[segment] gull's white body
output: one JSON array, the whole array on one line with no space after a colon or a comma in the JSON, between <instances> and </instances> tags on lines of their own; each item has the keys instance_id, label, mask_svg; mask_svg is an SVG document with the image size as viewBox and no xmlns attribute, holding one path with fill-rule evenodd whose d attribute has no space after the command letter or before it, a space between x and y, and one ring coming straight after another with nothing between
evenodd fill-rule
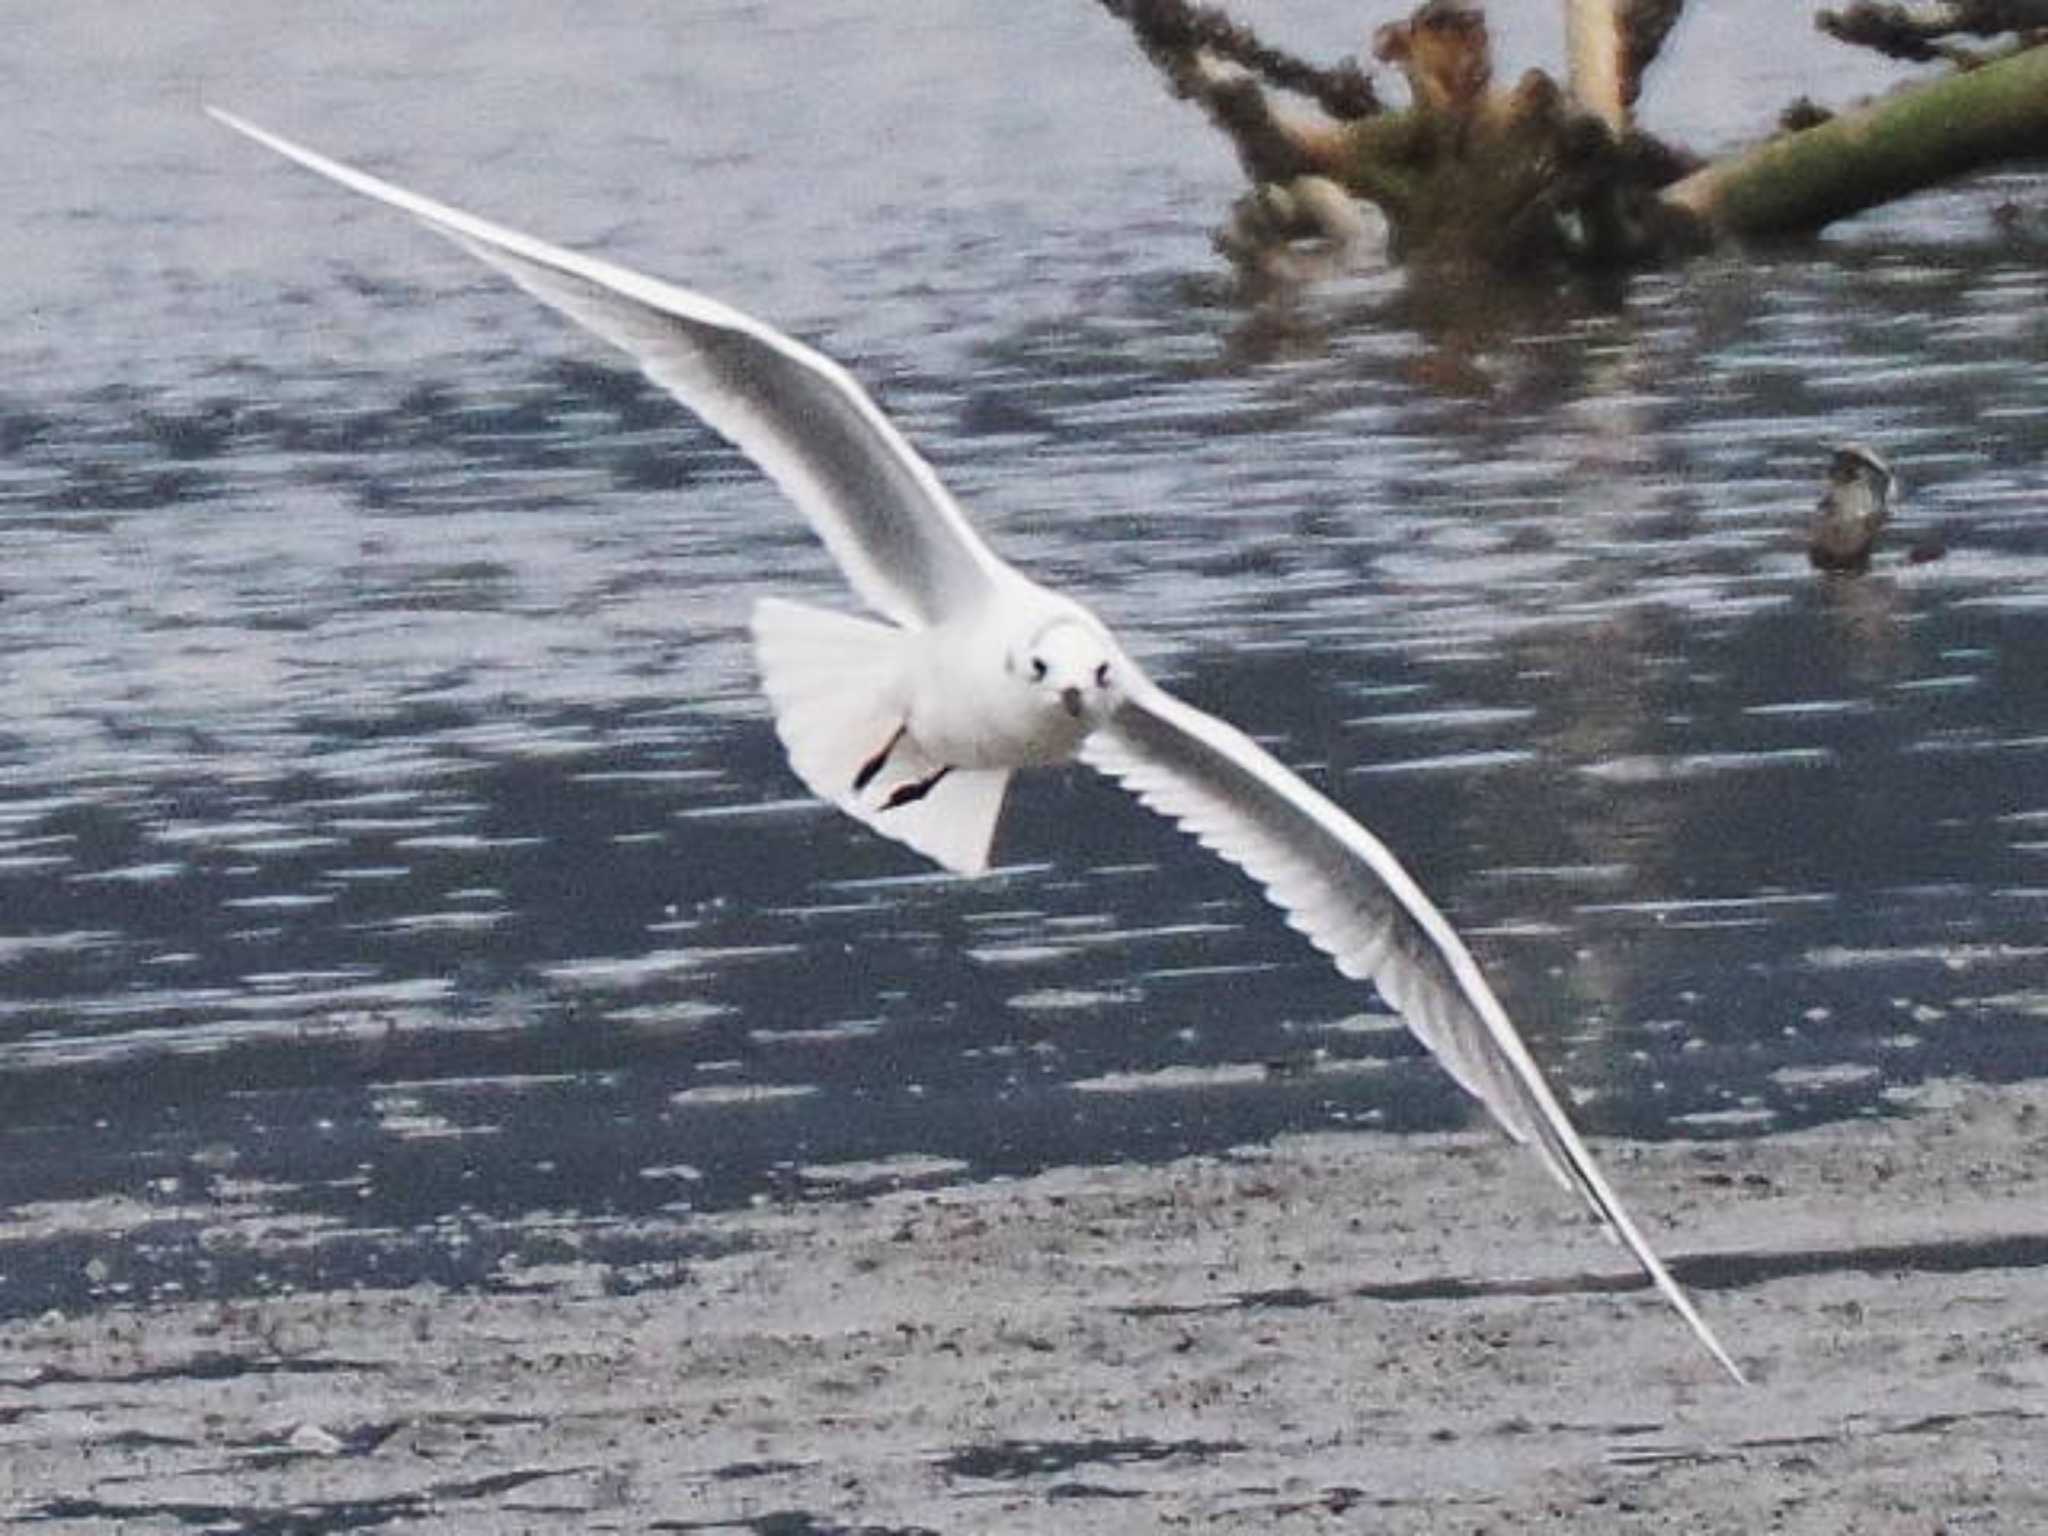
<instances>
[{"instance_id":1,"label":"gull's white body","mask_svg":"<svg viewBox=\"0 0 2048 1536\"><path fill-rule=\"evenodd\" d=\"M221 122L353 190L409 212L568 317L631 354L647 374L749 455L801 507L859 594L886 624L770 599L757 606L753 626L764 682L791 765L813 791L867 824L964 874L984 870L1011 771L1078 758L1114 778L1256 879L1289 919L1349 977L1371 980L1443 1066L1605 1222L1718 1361L1740 1382L1742 1374L1656 1256L1598 1169L1465 946L1388 850L1363 827L1236 729L1158 689L1083 607L1030 581L984 546L941 483L845 370L808 347L710 298L481 220L329 159L217 110Z\"/></svg>"}]
</instances>

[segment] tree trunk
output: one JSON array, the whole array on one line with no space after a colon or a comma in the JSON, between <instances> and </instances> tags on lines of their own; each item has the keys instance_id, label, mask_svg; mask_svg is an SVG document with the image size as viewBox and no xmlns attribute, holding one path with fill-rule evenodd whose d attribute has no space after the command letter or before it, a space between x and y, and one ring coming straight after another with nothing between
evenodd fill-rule
<instances>
[{"instance_id":1,"label":"tree trunk","mask_svg":"<svg viewBox=\"0 0 2048 1536\"><path fill-rule=\"evenodd\" d=\"M2048 47L2034 47L1976 69L1914 87L1863 108L1763 143L1750 151L1706 167L1663 190L1662 201L1698 218L1715 234L1740 238L1808 233L1840 219L1994 163L2048 155Z\"/></svg>"}]
</instances>

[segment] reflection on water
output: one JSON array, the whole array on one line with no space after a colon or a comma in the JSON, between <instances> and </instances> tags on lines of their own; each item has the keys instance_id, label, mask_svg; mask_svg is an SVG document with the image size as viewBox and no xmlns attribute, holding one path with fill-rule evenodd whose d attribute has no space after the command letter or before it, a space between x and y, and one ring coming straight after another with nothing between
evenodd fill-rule
<instances>
[{"instance_id":1,"label":"reflection on water","mask_svg":"<svg viewBox=\"0 0 2048 1536\"><path fill-rule=\"evenodd\" d=\"M778 754L740 637L757 594L841 601L839 581L793 513L734 456L642 384L439 250L196 130L179 170L185 238L235 254L154 283L147 367L96 329L0 395L0 493L11 553L0 587L0 1205L0 1313L172 1286L230 1294L289 1283L477 1279L551 1230L578 1253L640 1265L675 1254L635 1234L634 1217L1210 1148L1315 1126L1443 1127L1468 1109L1389 1017L1297 941L1239 877L1079 769L1022 784L990 878L958 882L802 798ZM1978 237L1962 200L1946 240L1865 233L1813 251L1641 279L1618 310L1560 298L1471 321L1381 275L1247 300L1203 249L1229 174L1191 196L1176 134L1133 126L1160 179L1081 153L1084 111L1007 127L1075 169L1040 200L927 184L887 232L852 183L759 209L809 236L769 245L734 232L722 207L665 263L666 223L622 237L628 259L746 280L734 294L811 328L875 382L1010 556L1094 601L1169 683L1268 741L1387 837L1458 920L1593 1131L1748 1136L1884 1107L1888 1091L1929 1077L2042 1071L2044 634L2048 285L2036 257ZM1832 439L1882 442L1906 480L1902 523L1946 531L1947 561L1825 581L1807 571L1799 537ZM501 210L552 233L547 148L507 175L483 126L444 122L416 98L376 152L464 198L463 135ZM131 276L108 193L61 227L74 260L37 313L81 315ZM1127 61L1090 31L1036 37L1117 102ZM663 158L641 122L585 119L618 166ZM100 173L144 203L150 167L109 140ZM363 144L307 106L271 117L345 153ZM761 185L739 148L701 176L728 199ZM964 17L931 46L981 46Z\"/></svg>"}]
</instances>

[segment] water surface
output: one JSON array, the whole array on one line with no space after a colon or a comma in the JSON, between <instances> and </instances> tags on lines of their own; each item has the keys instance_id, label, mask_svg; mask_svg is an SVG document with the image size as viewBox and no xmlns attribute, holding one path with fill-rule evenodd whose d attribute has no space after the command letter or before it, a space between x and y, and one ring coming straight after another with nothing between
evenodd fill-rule
<instances>
[{"instance_id":1,"label":"water surface","mask_svg":"<svg viewBox=\"0 0 2048 1536\"><path fill-rule=\"evenodd\" d=\"M849 601L800 519L743 462L607 355L429 236L267 158L198 117L205 97L490 215L710 289L826 346L873 385L1007 555L1095 604L1166 683L1249 729L1382 833L1469 935L1539 1054L1598 1134L1747 1138L1885 1107L1924 1079L2042 1073L2048 398L2048 272L1992 211L2048 199L2038 178L2003 176L1860 221L1813 245L1637 279L1620 305L1419 294L1383 272L1251 296L1208 248L1239 182L1228 155L1093 7L841 4L609 6L564 34L551 6L371 7L47 8L3 69L31 154L1 168L15 324L1 333L0 1096L0 1313L123 1296L490 1277L508 1253L641 1254L635 1217L1229 1147L1297 1128L1461 1125L1470 1110L1370 994L1337 978L1235 874L1080 769L1020 783L992 877L955 881L807 800L781 760L742 638L754 597ZM1946 560L1818 581L1797 537L1833 439L1883 444L1907 482L1905 521L1946 539ZM1874 77L1797 29L1783 63L1728 92L1725 38L1702 21L1680 36L1660 127L1723 143L1800 89L1837 100ZM1258 19L1305 48L1348 44L1352 7L1324 6Z\"/></svg>"}]
</instances>

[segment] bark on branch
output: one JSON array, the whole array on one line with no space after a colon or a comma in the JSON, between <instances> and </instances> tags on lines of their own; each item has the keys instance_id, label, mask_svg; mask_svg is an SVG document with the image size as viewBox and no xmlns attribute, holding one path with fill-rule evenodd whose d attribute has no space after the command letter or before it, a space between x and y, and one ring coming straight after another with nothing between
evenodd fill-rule
<instances>
[{"instance_id":1,"label":"bark on branch","mask_svg":"<svg viewBox=\"0 0 2048 1536\"><path fill-rule=\"evenodd\" d=\"M1801 131L1772 139L1733 159L1715 163L1666 189L1663 201L1698 218L1717 233L1741 238L1807 232L1942 181L2026 154L2048 155L2048 47L2035 47L1974 70L1923 84Z\"/></svg>"}]
</instances>

